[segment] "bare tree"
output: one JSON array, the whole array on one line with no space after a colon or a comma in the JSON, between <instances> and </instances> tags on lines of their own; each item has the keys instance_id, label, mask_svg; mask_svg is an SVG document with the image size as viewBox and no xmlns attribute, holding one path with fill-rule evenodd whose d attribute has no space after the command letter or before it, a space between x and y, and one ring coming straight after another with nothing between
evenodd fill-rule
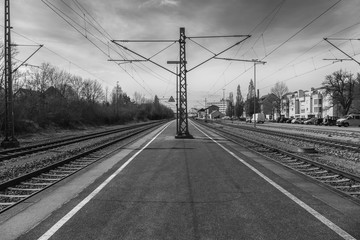
<instances>
[{"instance_id":1,"label":"bare tree","mask_svg":"<svg viewBox=\"0 0 360 240\"><path fill-rule=\"evenodd\" d=\"M322 84L325 88L327 93L331 98L332 104L333 106L339 104L342 108L342 115L347 115L352 104L354 97L356 82L360 81L360 75L358 74L356 80L352 74L345 71L340 70L335 72L331 75L327 75L324 82Z\"/></svg>"},{"instance_id":2,"label":"bare tree","mask_svg":"<svg viewBox=\"0 0 360 240\"><path fill-rule=\"evenodd\" d=\"M277 82L274 86L270 91L277 97L275 101L273 101L273 106L276 110L276 111L280 116L281 114L281 110L283 106L281 106L281 100L284 95L290 91L284 82Z\"/></svg>"},{"instance_id":3,"label":"bare tree","mask_svg":"<svg viewBox=\"0 0 360 240\"><path fill-rule=\"evenodd\" d=\"M88 102L94 103L103 100L104 94L101 84L94 80L87 79L83 81L83 84L81 90L81 94L82 98L86 100Z\"/></svg>"}]
</instances>

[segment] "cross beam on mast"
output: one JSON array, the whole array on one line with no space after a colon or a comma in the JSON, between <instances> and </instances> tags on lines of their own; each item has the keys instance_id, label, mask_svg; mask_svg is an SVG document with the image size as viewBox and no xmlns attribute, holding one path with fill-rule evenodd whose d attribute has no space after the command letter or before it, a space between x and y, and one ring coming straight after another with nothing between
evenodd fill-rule
<instances>
[{"instance_id":1,"label":"cross beam on mast","mask_svg":"<svg viewBox=\"0 0 360 240\"><path fill-rule=\"evenodd\" d=\"M177 119L178 126L177 127L177 132L175 138L193 138L189 132L188 125L187 102L187 72L191 71L200 66L213 59L218 57L221 54L225 52L238 45L250 37L250 35L236 35L214 36L201 36L187 37L185 34L185 28L181 26L180 31L180 36L179 40L112 40L112 42L127 51L128 51L141 58L142 60L150 62L155 65L167 71L176 75L179 79L178 83L179 97L179 101ZM193 67L188 71L186 67L187 62L186 55L186 39L207 38L229 38L240 37L244 38L224 50L217 53L210 52L215 56L211 57ZM158 53L149 58L146 57L130 49L122 44L128 42L135 42L139 43L146 42L150 43L155 42L170 42L174 43L179 42L179 50L180 54L179 61L168 61L169 64L179 64L179 73L175 73L169 69L151 60L151 58L168 48L168 47L164 49ZM124 59L123 62L132 61Z\"/></svg>"},{"instance_id":2,"label":"cross beam on mast","mask_svg":"<svg viewBox=\"0 0 360 240\"><path fill-rule=\"evenodd\" d=\"M225 37L243 37L245 38L239 41L222 51L221 51L218 53L202 62L188 70L188 72L189 72L200 66L204 64L212 59L216 58L216 57L225 52L238 45L250 37L250 35L234 35L230 36L218 36L218 38ZM208 38L214 38L217 36L208 36ZM199 38L206 38L206 36L202 36L204 37L198 37ZM196 37L192 37L192 38L196 38ZM189 39L191 39L190 37Z\"/></svg>"},{"instance_id":3,"label":"cross beam on mast","mask_svg":"<svg viewBox=\"0 0 360 240\"><path fill-rule=\"evenodd\" d=\"M134 51L119 43L124 41L128 42L131 40L111 40L111 42L112 42L119 46L125 50L126 50L132 53L146 61L148 61L161 68L175 75L176 75L176 73L167 68L166 68L159 64L151 60L151 56L150 58L148 58ZM161 41L162 40L157 40L157 42ZM176 42L175 40L171 42ZM137 40L135 41L139 41L141 40ZM146 40L143 41L146 42ZM152 40L151 42L153 42Z\"/></svg>"},{"instance_id":4,"label":"cross beam on mast","mask_svg":"<svg viewBox=\"0 0 360 240\"><path fill-rule=\"evenodd\" d=\"M330 43L329 39L332 40L353 40L351 39L347 39L331 38L332 39L328 38L324 38L325 42L326 41L334 47L344 54L352 60L356 62L356 63L360 65L360 62L355 59L344 51L342 50L331 42ZM356 40L360 40L358 39L353 39Z\"/></svg>"},{"instance_id":5,"label":"cross beam on mast","mask_svg":"<svg viewBox=\"0 0 360 240\"><path fill-rule=\"evenodd\" d=\"M13 44L16 46L38 46L38 48L27 58L17 67L13 70L13 73L17 71L21 66L25 65L28 60L40 50L43 46L44 45L21 45Z\"/></svg>"}]
</instances>

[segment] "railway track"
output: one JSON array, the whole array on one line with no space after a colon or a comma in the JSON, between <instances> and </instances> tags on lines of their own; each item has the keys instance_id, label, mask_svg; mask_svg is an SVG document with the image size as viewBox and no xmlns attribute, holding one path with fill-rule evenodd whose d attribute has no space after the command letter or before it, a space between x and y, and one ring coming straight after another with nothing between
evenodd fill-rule
<instances>
[{"instance_id":1,"label":"railway track","mask_svg":"<svg viewBox=\"0 0 360 240\"><path fill-rule=\"evenodd\" d=\"M145 126L152 124L153 123L144 123L136 125L127 126L115 129L104 131L73 137L66 138L62 139L39 144L35 144L24 147L9 149L0 151L0 162L13 158L24 156L40 152L45 151L72 144L77 143L91 139L102 137L113 134L119 133L130 130L134 129L134 127L138 127Z\"/></svg>"},{"instance_id":2,"label":"railway track","mask_svg":"<svg viewBox=\"0 0 360 240\"><path fill-rule=\"evenodd\" d=\"M327 187L332 189L360 204L360 177L356 175L341 170L315 161L308 157L280 149L266 143L253 140L248 136L242 136L231 131L220 128L215 129L208 124L198 121L196 123L209 130L214 132L231 141L242 146L244 146L250 150L297 172L310 178L315 181L320 183Z\"/></svg>"},{"instance_id":3,"label":"railway track","mask_svg":"<svg viewBox=\"0 0 360 240\"><path fill-rule=\"evenodd\" d=\"M285 124L278 123L274 124L256 125L262 128L272 129L279 130L279 129L283 130L287 130L296 131L302 133L306 132L309 133L318 135L327 136L331 135L333 137L346 137L350 139L357 139L357 141L360 137L360 133L359 131L349 132L335 126L330 127L317 125L295 124Z\"/></svg>"},{"instance_id":4,"label":"railway track","mask_svg":"<svg viewBox=\"0 0 360 240\"><path fill-rule=\"evenodd\" d=\"M149 131L163 124L165 122L157 122L155 123L142 125L134 130L134 126L132 126L133 131L108 142L98 145L79 154L67 158L63 160L23 175L0 184L0 213L1 213L46 189L92 164L112 154L129 143L124 143L125 140L133 139L130 142L140 138Z\"/></svg>"},{"instance_id":5,"label":"railway track","mask_svg":"<svg viewBox=\"0 0 360 240\"><path fill-rule=\"evenodd\" d=\"M274 130L265 129L259 128L255 128L245 125L236 125L224 123L221 123L221 125L242 129L254 131L263 134L265 134L273 136L278 136L284 138L288 138L308 143L311 143L311 145L315 145L316 144L334 148L344 150L344 149L349 151L358 152L360 151L360 144L358 143L347 141L338 141L340 140L326 138L326 139L320 137L310 136L302 134L292 134L281 132Z\"/></svg>"}]
</instances>

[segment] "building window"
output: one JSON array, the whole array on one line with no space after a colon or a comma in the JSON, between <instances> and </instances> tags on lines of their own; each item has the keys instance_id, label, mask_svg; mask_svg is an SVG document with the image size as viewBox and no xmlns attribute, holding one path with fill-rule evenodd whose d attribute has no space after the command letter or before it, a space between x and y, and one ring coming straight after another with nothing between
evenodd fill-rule
<instances>
[{"instance_id":1,"label":"building window","mask_svg":"<svg viewBox=\"0 0 360 240\"><path fill-rule=\"evenodd\" d=\"M322 111L322 107L314 107L314 112L321 112Z\"/></svg>"},{"instance_id":2,"label":"building window","mask_svg":"<svg viewBox=\"0 0 360 240\"><path fill-rule=\"evenodd\" d=\"M320 104L318 105L322 104L322 99L314 99L314 104Z\"/></svg>"}]
</instances>

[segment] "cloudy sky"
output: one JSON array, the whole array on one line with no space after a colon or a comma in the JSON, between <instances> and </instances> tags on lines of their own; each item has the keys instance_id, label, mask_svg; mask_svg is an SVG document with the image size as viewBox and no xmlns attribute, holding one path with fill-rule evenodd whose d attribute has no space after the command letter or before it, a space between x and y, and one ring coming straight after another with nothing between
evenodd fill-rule
<instances>
[{"instance_id":1,"label":"cloudy sky","mask_svg":"<svg viewBox=\"0 0 360 240\"><path fill-rule=\"evenodd\" d=\"M354 61L336 61L323 59L343 59L348 57L322 39L325 37L356 60L360 61L360 31L360 5L359 0L193 0L43 0L11 0L11 24L13 28L12 40L16 43L29 45L44 44L44 47L31 58L28 63L35 65L48 62L75 75L98 80L104 87L110 90L118 83L128 95L133 96L135 90L150 99L157 95L161 97L169 97L175 94L175 76L167 71L149 62L137 62L122 64L118 61L108 60L141 59L117 46L110 40L179 40L179 27L185 27L187 37L205 36L246 35L252 36L218 57L248 60L257 59L267 62L256 66L256 82L261 95L267 94L276 82L285 82L290 91L320 87L325 76L340 69L355 73L360 72L359 64ZM250 79L254 78L253 64L248 62L218 60L214 59L188 73L188 91L189 107L201 107L205 100L210 101L220 100L225 92L226 97L230 92L236 92L236 87L240 84L243 96L246 96ZM186 39L187 70L243 39L238 37L231 38L200 38ZM161 43L121 43L130 49L154 61L174 72L176 65L167 65L166 61L179 59L179 43L159 42ZM18 47L17 59L22 60L36 50L35 46ZM0 6L2 15L5 7Z\"/></svg>"}]
</instances>

